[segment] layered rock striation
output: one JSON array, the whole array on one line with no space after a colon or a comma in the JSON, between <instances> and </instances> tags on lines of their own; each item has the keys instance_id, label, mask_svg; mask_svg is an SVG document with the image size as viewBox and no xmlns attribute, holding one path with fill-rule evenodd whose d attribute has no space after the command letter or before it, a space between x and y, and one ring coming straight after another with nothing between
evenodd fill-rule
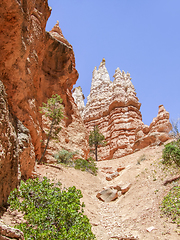
<instances>
[{"instance_id":1,"label":"layered rock striation","mask_svg":"<svg viewBox=\"0 0 180 240\"><path fill-rule=\"evenodd\" d=\"M59 94L63 100L64 110L64 118L59 126L63 127L58 136L58 142L54 141L50 142L49 157L47 154L47 159L51 160L53 154L63 148L70 151L77 151L78 149L78 154L82 157L87 158L89 150L88 141L88 135L82 119L79 114L78 109L74 101L71 91L78 78L78 73L75 67L75 60L74 55L73 48L63 36L58 21L50 33L46 33L48 36L48 40L46 44L47 48L45 52L44 59L42 65L42 70L43 72L42 77L43 87L42 92L45 93L43 96L50 96L55 93Z\"/></svg>"},{"instance_id":2,"label":"layered rock striation","mask_svg":"<svg viewBox=\"0 0 180 240\"><path fill-rule=\"evenodd\" d=\"M169 133L172 129L172 126L169 120L169 114L165 109L163 105L160 105L157 117L155 117L150 125L151 126L143 125L142 126L137 128L135 134L135 142L133 146L133 150L139 150L150 145L155 144L160 144L170 139Z\"/></svg>"},{"instance_id":3,"label":"layered rock striation","mask_svg":"<svg viewBox=\"0 0 180 240\"><path fill-rule=\"evenodd\" d=\"M98 125L101 132L105 137L107 145L99 148L99 154L102 160L116 158L129 154L136 150L154 143L166 141L169 137L168 134L171 129L171 125L169 121L169 115L166 111L163 106L161 106L157 117L153 121L149 127L142 122L142 116L140 110L141 105L136 95L135 89L131 81L130 74L123 71L117 68L114 75L114 80L112 83L105 65L105 60L104 58L98 69L95 67L93 74L90 93L87 99L87 103L82 115L85 124L88 130L89 131L93 130L94 125ZM153 134L157 137L152 137ZM150 139L152 140L145 140Z\"/></svg>"},{"instance_id":4,"label":"layered rock striation","mask_svg":"<svg viewBox=\"0 0 180 240\"><path fill-rule=\"evenodd\" d=\"M79 85L79 87L75 87L73 90L73 91L72 95L77 106L81 116L82 116L85 108L84 101L85 98L83 92L82 94L82 89Z\"/></svg>"},{"instance_id":5,"label":"layered rock striation","mask_svg":"<svg viewBox=\"0 0 180 240\"><path fill-rule=\"evenodd\" d=\"M0 65L1 75L1 79L5 86L8 97L8 101L14 115L29 129L35 149L36 158L39 159L42 151L41 141L45 136L42 125L42 117L39 111L39 107L42 106L42 102L46 102L54 93L61 95L65 111L64 113L66 117L64 120L66 127L76 120L77 111L74 106L74 101L71 92L73 86L77 80L78 76L78 72L75 68L75 61L73 49L63 35L58 22L49 33L45 31L46 23L51 11L46 0L27 1L29 0L22 1L9 0L0 5L1 15L1 41L0 45L1 49ZM86 149L85 145L81 148Z\"/></svg>"},{"instance_id":6,"label":"layered rock striation","mask_svg":"<svg viewBox=\"0 0 180 240\"><path fill-rule=\"evenodd\" d=\"M16 121L16 133L18 133L20 138L18 148L22 148L22 144L31 145L31 141L26 138L27 134L31 137L33 149L24 151L14 160L12 151L16 151L16 141L15 137L11 137L10 127L7 128L5 136L8 136L9 141L13 142L11 147L13 150L8 150L10 154L7 162L7 166L3 165L2 171L10 169L14 172L15 178L17 178L17 170L18 162L21 162L21 173L24 178L28 177L32 174L35 161L35 159L40 159L44 146L42 142L46 139L45 128L42 116L38 108L54 94L59 94L63 100L65 118L62 121L62 130L58 143L51 143L49 151L50 154L60 149L75 150L79 149L79 154L83 157L87 157L88 149L87 133L74 101L71 91L78 78L78 73L75 67L75 61L73 48L64 37L58 23L54 27L50 33L45 31L46 24L51 12L47 0L33 0L35 1L25 0L21 1L17 0L7 0L0 4L0 47L1 51L0 60L0 79L3 83L7 94L7 106ZM5 185L12 180L9 174L3 180L4 182L1 191L5 191ZM8 192L16 186L17 182L10 186ZM2 114L4 114L4 108L1 108ZM3 145L5 140L1 139ZM25 171L28 166L29 171Z\"/></svg>"}]
</instances>

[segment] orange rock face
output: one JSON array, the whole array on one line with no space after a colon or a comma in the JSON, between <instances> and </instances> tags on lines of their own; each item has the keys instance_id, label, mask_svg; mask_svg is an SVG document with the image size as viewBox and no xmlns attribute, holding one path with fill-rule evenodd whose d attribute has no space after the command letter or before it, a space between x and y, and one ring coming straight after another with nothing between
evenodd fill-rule
<instances>
[{"instance_id":1,"label":"orange rock face","mask_svg":"<svg viewBox=\"0 0 180 240\"><path fill-rule=\"evenodd\" d=\"M39 107L42 106L42 102L46 102L54 93L61 95L65 109L65 127L76 123L78 113L75 107L71 92L73 86L77 80L78 76L78 72L75 68L75 62L74 53L72 47L63 36L62 32L57 23L50 33L45 32L45 28L47 20L50 15L50 10L47 1L42 0L30 1L26 0L21 3L21 1L8 0L0 5L1 17L1 41L0 45L1 51L0 62L1 78L5 86L8 97L8 101L14 115L29 129L35 149L36 158L39 159L41 155L41 141L45 136L42 124L42 117L39 111ZM84 143L81 149L87 149L84 153L86 157L88 150ZM78 119L77 125L80 124ZM71 140L75 142L77 140ZM78 147L81 147L76 143Z\"/></svg>"},{"instance_id":2,"label":"orange rock face","mask_svg":"<svg viewBox=\"0 0 180 240\"><path fill-rule=\"evenodd\" d=\"M170 139L169 132L171 131L172 127L172 126L169 120L169 114L165 109L163 105L160 105L157 117L153 119L153 120L149 127L146 125L137 128L135 135L135 142L133 148L134 150L138 150L153 144L160 144Z\"/></svg>"},{"instance_id":3,"label":"orange rock face","mask_svg":"<svg viewBox=\"0 0 180 240\"><path fill-rule=\"evenodd\" d=\"M140 104L133 85L131 81L130 74L123 71L121 72L119 68L116 69L113 82L110 81L109 75L105 66L105 58L101 63L98 70L95 68L93 72L93 76L91 85L91 89L86 106L82 114L86 126L88 131L92 131L94 125L98 125L101 133L105 136L107 144L105 147L100 147L98 151L100 160L112 159L113 158L118 158L131 153L134 151L153 144L157 144L165 141L170 138L168 134L172 127L169 121L169 113L164 108L162 104L159 108L159 112L157 118L154 118L150 126L145 125L142 121L142 116L140 110Z\"/></svg>"},{"instance_id":4,"label":"orange rock face","mask_svg":"<svg viewBox=\"0 0 180 240\"><path fill-rule=\"evenodd\" d=\"M3 84L0 81L0 136L0 206L1 206L6 203L9 194L11 190L17 186L18 182L18 157L17 136L14 127L10 119L8 105L6 96Z\"/></svg>"},{"instance_id":5,"label":"orange rock face","mask_svg":"<svg viewBox=\"0 0 180 240\"><path fill-rule=\"evenodd\" d=\"M0 57L0 78L4 85L7 96L8 106L13 116L24 125L23 131L29 130L35 154L33 154L31 148L27 149L20 154L17 161L21 161L21 173L24 178L29 177L32 173L35 161L41 157L41 153L43 149L41 140L46 140L42 116L39 112L39 107L42 106L42 102L46 102L53 94L59 94L63 100L65 118L62 122L62 136L59 137L59 143L57 148L53 147L54 151L63 147L69 150L74 150L78 148L82 157L87 157L88 151L87 134L83 123L73 99L71 92L73 86L77 80L78 76L78 72L75 68L75 62L74 53L72 47L63 36L58 24L58 22L49 34L44 30L51 11L46 0L36 0L32 1L28 0L19 1L11 0L7 0L0 4L0 40L0 48L1 52ZM21 133L21 143L27 141ZM17 162L14 170L17 176ZM9 164L14 161L10 156ZM29 168L28 173L25 169ZM11 190L16 184L12 185ZM82 138L79 141L78 137Z\"/></svg>"},{"instance_id":6,"label":"orange rock face","mask_svg":"<svg viewBox=\"0 0 180 240\"><path fill-rule=\"evenodd\" d=\"M7 96L2 82L0 80L0 206L6 203L9 193L18 185L20 178L26 179L30 177L34 168L34 148L31 142L31 138L28 129L24 127L22 123L14 116L12 114L8 106Z\"/></svg>"}]
</instances>

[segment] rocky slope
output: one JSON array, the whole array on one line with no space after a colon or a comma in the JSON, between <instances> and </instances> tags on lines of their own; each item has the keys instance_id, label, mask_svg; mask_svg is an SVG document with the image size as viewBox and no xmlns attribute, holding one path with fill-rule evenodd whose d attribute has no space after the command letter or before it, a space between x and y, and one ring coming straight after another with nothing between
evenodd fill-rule
<instances>
[{"instance_id":1,"label":"rocky slope","mask_svg":"<svg viewBox=\"0 0 180 240\"><path fill-rule=\"evenodd\" d=\"M169 121L169 114L161 104L159 107L158 117L154 118L150 126L145 125L142 121L142 116L140 110L141 105L136 95L135 89L131 81L130 74L123 71L121 72L119 68L116 69L113 82L112 83L105 65L105 60L104 58L98 69L95 67L93 74L90 93L87 99L86 107L82 113L82 117L86 126L89 131L93 130L93 125L98 125L101 133L103 133L107 142L107 146L99 148L99 153L101 160L110 159L124 156L149 145L154 144L159 144L169 139L168 134L172 127ZM78 103L79 107L84 104ZM81 96L81 103L83 100ZM76 95L74 95L75 99Z\"/></svg>"},{"instance_id":2,"label":"rocky slope","mask_svg":"<svg viewBox=\"0 0 180 240\"><path fill-rule=\"evenodd\" d=\"M164 171L161 162L163 145L159 146L147 147L137 152L121 158L105 161L97 162L98 170L97 176L93 176L92 174L60 165L58 165L59 169L52 166L38 165L37 167L37 171L41 178L45 176L56 182L60 181L62 184L62 188L66 187L75 186L82 191L83 197L82 201L85 203L85 213L88 217L92 225L92 229L98 240L134 240L179 240L180 228L169 219L168 219L163 215L161 215L160 206L163 198L172 187L176 184L180 184L180 179L177 183L173 182L165 185L166 180L171 179L175 176L178 175L177 170L168 168L168 171ZM104 189L126 184L131 184L130 189L124 194L118 194L118 198L116 200L109 202L103 202L96 197L98 193ZM3 215L2 220L6 223L14 226L22 220L22 213L8 211ZM119 175L110 181L107 180L107 176L110 176L110 172L114 172L120 167L124 169L119 172Z\"/></svg>"},{"instance_id":3,"label":"rocky slope","mask_svg":"<svg viewBox=\"0 0 180 240\"><path fill-rule=\"evenodd\" d=\"M45 125L39 112L39 107L42 106L42 102L46 102L53 94L59 94L63 100L65 118L62 122L62 133L59 139L59 144L51 143L49 153L55 152L63 147L69 150L75 150L79 149L79 154L83 157L87 157L88 151L87 133L71 94L72 88L78 77L78 73L75 67L75 61L73 48L63 36L58 22L49 34L45 29L46 23L50 15L51 11L46 0L37 0L33 1L27 0L7 0L0 3L0 47L1 51L0 60L0 79L4 85L7 95L7 99L2 99L1 115L4 120L4 111L9 111L17 128L15 132L21 134L21 140L16 147L16 139L11 126L12 124L6 116L6 122L7 128L2 129L9 143L5 145L5 138L1 135L1 143L6 153L9 157L5 160L1 159L2 171L10 172L8 174L0 175L0 184L3 180L3 188L1 192L4 192L3 202L7 197L9 191L13 189L17 184L17 176L18 162L21 162L21 174L26 178L32 175L33 167L36 159L40 158L43 149L42 140L46 140L45 129ZM22 145L22 141L26 142L26 145L33 143L32 148L22 152L21 157L12 153ZM11 186L6 190L5 186L8 182L12 182ZM13 172L12 177L16 179L11 181L11 172ZM29 138L24 137L30 133ZM27 166L29 169L27 174L26 170ZM31 151L35 151L33 155ZM23 124L16 124L21 122Z\"/></svg>"}]
</instances>

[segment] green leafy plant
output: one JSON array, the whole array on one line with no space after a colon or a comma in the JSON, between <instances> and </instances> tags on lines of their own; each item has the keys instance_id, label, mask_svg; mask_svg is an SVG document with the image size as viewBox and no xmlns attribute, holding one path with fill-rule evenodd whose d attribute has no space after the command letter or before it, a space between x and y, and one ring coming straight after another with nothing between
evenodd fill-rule
<instances>
[{"instance_id":1,"label":"green leafy plant","mask_svg":"<svg viewBox=\"0 0 180 240\"><path fill-rule=\"evenodd\" d=\"M87 159L78 158L80 159L73 160L73 157L78 153L77 151L71 152L68 151L64 149L58 152L59 153L54 154L54 158L57 159L58 163L62 163L67 165L68 166L73 167L80 170L90 172L92 174L97 175L97 173L98 167L97 169L96 164L93 158L91 157L86 160Z\"/></svg>"},{"instance_id":2,"label":"green leafy plant","mask_svg":"<svg viewBox=\"0 0 180 240\"><path fill-rule=\"evenodd\" d=\"M87 216L83 214L84 203L81 204L80 199L82 196L81 191L77 189L74 186L62 191L59 186L52 183L48 179L44 177L43 181L35 180L30 179L25 182L21 181L21 184L18 190L16 188L10 195L8 201L10 205L11 209L16 209L24 212L24 219L27 221L16 226L16 227L23 231L26 240L34 239L39 240L45 240L49 239L53 240L57 239L64 240L85 239L90 240L95 239L95 237L91 230L91 225Z\"/></svg>"},{"instance_id":3,"label":"green leafy plant","mask_svg":"<svg viewBox=\"0 0 180 240\"><path fill-rule=\"evenodd\" d=\"M46 152L49 142L52 138L56 138L61 129L61 127L58 127L59 124L61 120L64 117L63 112L63 108L62 101L61 97L57 94L53 95L52 96L52 97L47 100L47 103L43 103L43 105L44 106L40 107L40 113L44 114L47 117L51 120L50 128L48 132L47 133L47 140L45 148L43 153L39 161L41 163Z\"/></svg>"},{"instance_id":4,"label":"green leafy plant","mask_svg":"<svg viewBox=\"0 0 180 240\"><path fill-rule=\"evenodd\" d=\"M78 153L77 151L71 152L64 149L62 149L62 150L55 154L54 153L54 158L57 159L58 163L63 163L67 165L71 165L73 164L72 160L74 156L78 154Z\"/></svg>"},{"instance_id":5,"label":"green leafy plant","mask_svg":"<svg viewBox=\"0 0 180 240\"><path fill-rule=\"evenodd\" d=\"M164 147L162 157L163 158L162 163L166 165L171 165L175 163L179 168L180 166L180 140L176 141L174 141L165 145L165 149Z\"/></svg>"},{"instance_id":6,"label":"green leafy plant","mask_svg":"<svg viewBox=\"0 0 180 240\"><path fill-rule=\"evenodd\" d=\"M167 216L171 218L173 222L177 223L179 226L180 222L180 186L174 186L170 191L164 198L161 205L161 211Z\"/></svg>"},{"instance_id":7,"label":"green leafy plant","mask_svg":"<svg viewBox=\"0 0 180 240\"><path fill-rule=\"evenodd\" d=\"M74 168L75 166L75 169L80 169L80 170L89 172L95 175L97 175L97 173L98 167L97 169L96 164L93 158L91 157L86 160L87 159L76 159L74 163L75 164Z\"/></svg>"},{"instance_id":8,"label":"green leafy plant","mask_svg":"<svg viewBox=\"0 0 180 240\"><path fill-rule=\"evenodd\" d=\"M105 146L106 144L104 135L99 132L99 130L98 126L94 126L94 130L92 131L90 131L89 140L89 145L90 147L94 147L95 149L95 153L94 151L95 155L96 161L98 161L97 152L98 145L99 146Z\"/></svg>"}]
</instances>

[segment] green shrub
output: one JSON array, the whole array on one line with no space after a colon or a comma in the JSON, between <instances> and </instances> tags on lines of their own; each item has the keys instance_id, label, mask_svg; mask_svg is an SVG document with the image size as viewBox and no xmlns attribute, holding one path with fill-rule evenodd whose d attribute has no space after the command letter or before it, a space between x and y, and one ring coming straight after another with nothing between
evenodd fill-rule
<instances>
[{"instance_id":1,"label":"green shrub","mask_svg":"<svg viewBox=\"0 0 180 240\"><path fill-rule=\"evenodd\" d=\"M180 166L180 140L176 141L174 141L165 145L165 149L164 147L163 152L162 159L163 157L162 163L168 165L172 165L174 162L179 168Z\"/></svg>"},{"instance_id":2,"label":"green shrub","mask_svg":"<svg viewBox=\"0 0 180 240\"><path fill-rule=\"evenodd\" d=\"M95 152L94 152L96 160L97 161L98 161L97 150L99 146L106 146L107 143L105 142L105 138L103 134L99 132L99 130L98 126L95 126L94 124L94 130L92 131L90 131L89 140L89 145L90 147L94 147L95 148Z\"/></svg>"},{"instance_id":3,"label":"green shrub","mask_svg":"<svg viewBox=\"0 0 180 240\"><path fill-rule=\"evenodd\" d=\"M63 163L71 167L74 167L76 169L81 169L79 170L90 172L92 174L97 175L97 172L98 168L96 166L95 160L91 157L86 160L87 159L81 159L72 160L73 156L77 154L77 152L70 152L66 150L62 149L64 150L59 151L58 153L54 154L54 158L57 159L58 163Z\"/></svg>"},{"instance_id":4,"label":"green shrub","mask_svg":"<svg viewBox=\"0 0 180 240\"><path fill-rule=\"evenodd\" d=\"M47 103L43 103L43 105L44 106L40 107L40 113L44 114L45 116L49 118L51 122L50 127L50 128L47 132L47 139L45 147L43 153L41 157L38 161L40 163L42 162L45 155L46 151L48 147L49 141L52 139L57 139L57 136L60 131L61 131L61 127L59 127L59 124L64 117L63 110L64 108L62 104L62 100L60 96L57 94L53 95L52 96L52 97L47 100Z\"/></svg>"},{"instance_id":5,"label":"green shrub","mask_svg":"<svg viewBox=\"0 0 180 240\"><path fill-rule=\"evenodd\" d=\"M177 187L173 187L168 194L164 198L161 205L161 209L164 214L172 219L172 221L178 224L180 224L180 186L175 186Z\"/></svg>"},{"instance_id":6,"label":"green shrub","mask_svg":"<svg viewBox=\"0 0 180 240\"><path fill-rule=\"evenodd\" d=\"M72 160L73 156L77 154L77 151L71 152L68 151L64 149L62 149L62 150L55 154L54 153L54 158L58 160L58 163L63 163L68 165L72 163Z\"/></svg>"},{"instance_id":7,"label":"green shrub","mask_svg":"<svg viewBox=\"0 0 180 240\"><path fill-rule=\"evenodd\" d=\"M24 232L25 238L27 240L33 239L40 240L45 240L49 239L54 240L58 239L63 240L86 239L88 240L95 239L95 237L91 230L91 226L87 217L83 213L84 203L81 204L80 199L82 196L81 191L76 189L75 187L71 187L66 190L62 190L57 186L52 183L45 177L41 183L38 179L32 180L28 180L25 182L21 181L21 184L18 191L16 188L10 195L8 201L10 205L11 209L16 209L21 211L25 213L24 218L27 221L18 225L17 227Z\"/></svg>"},{"instance_id":8,"label":"green shrub","mask_svg":"<svg viewBox=\"0 0 180 240\"><path fill-rule=\"evenodd\" d=\"M95 175L97 175L97 173L98 167L97 169L96 164L93 158L91 157L89 158L87 159L89 160L81 159L76 159L74 163L75 164L74 168L75 166L75 169L79 169L83 171L87 171Z\"/></svg>"}]
</instances>

